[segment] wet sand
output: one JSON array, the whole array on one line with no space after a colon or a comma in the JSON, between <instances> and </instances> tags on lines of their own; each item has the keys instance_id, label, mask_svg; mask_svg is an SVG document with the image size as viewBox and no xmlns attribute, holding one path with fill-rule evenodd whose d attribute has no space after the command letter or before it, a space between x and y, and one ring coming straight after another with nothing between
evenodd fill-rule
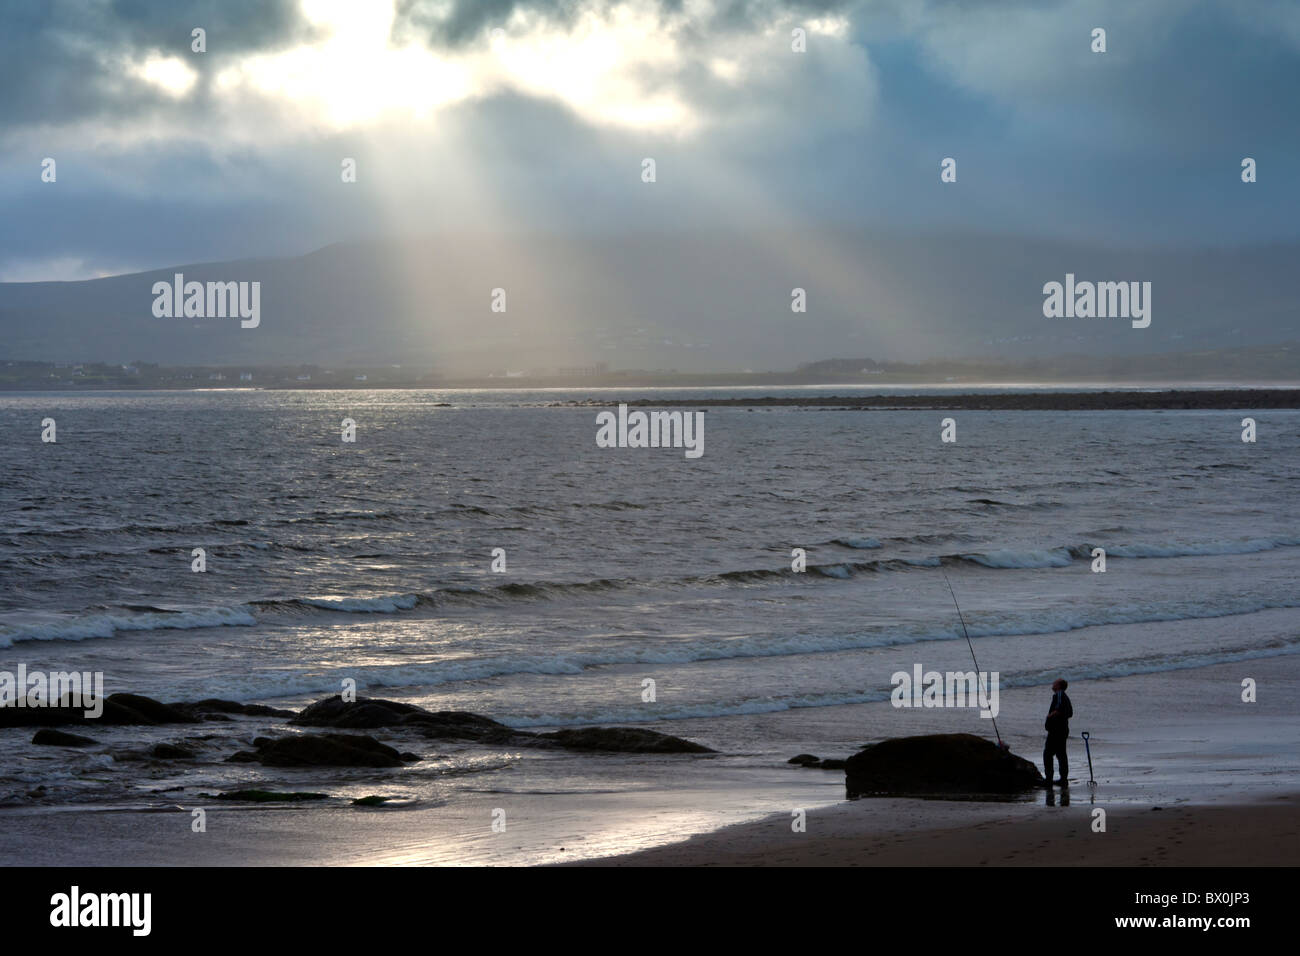
<instances>
[{"instance_id":1,"label":"wet sand","mask_svg":"<svg viewBox=\"0 0 1300 956\"><path fill-rule=\"evenodd\" d=\"M730 827L680 843L608 859L584 861L585 866L873 866L898 867L973 866L1294 866L1300 863L1300 792L1240 805L1146 807L1135 805L1112 807L1106 812L1104 833L1096 831L1088 787L1073 786L1068 807L1062 806L1060 789L1050 813L1018 806L999 813L988 805L927 802L910 810L893 801L860 800L808 812L806 833L792 832L789 815L776 815L764 821ZM935 826L935 816L946 822Z\"/></svg>"},{"instance_id":2,"label":"wet sand","mask_svg":"<svg viewBox=\"0 0 1300 956\"><path fill-rule=\"evenodd\" d=\"M1075 703L1068 807L1059 789L1006 803L880 798L844 802L844 773L787 766L784 758L802 751L846 757L868 725L889 728L889 736L953 731L954 715L946 710L895 710L886 702L739 716L712 725L729 757L660 758L671 776L650 775L650 764L600 790L539 791L522 779L509 791L484 791L459 804L383 808L295 805L238 808L200 797L201 786L151 798L152 807L7 809L0 812L0 859L8 864L113 866L442 865L539 865L587 861L598 865L1153 866L1272 866L1300 864L1300 733L1293 703L1300 691L1300 655L1281 655L1174 671L1071 683ZM1016 753L1036 761L1040 755L1042 687L1008 687L1002 697L1001 732ZM1252 616L1262 641L1290 629L1289 611ZM742 747L761 732L783 748L779 756L742 755ZM1091 729L1098 789L1090 789L1087 762L1077 732ZM315 771L303 770L299 788L338 791ZM1258 703L1242 703L1239 683L1247 675L1259 683ZM509 825L503 834L490 827L495 808L505 808ZM207 832L192 832L192 810L205 807ZM1106 810L1106 832L1092 831L1094 806ZM806 810L806 833L790 830L795 809ZM1195 625L1170 622L1189 637ZM690 738L690 720L677 730Z\"/></svg>"}]
</instances>

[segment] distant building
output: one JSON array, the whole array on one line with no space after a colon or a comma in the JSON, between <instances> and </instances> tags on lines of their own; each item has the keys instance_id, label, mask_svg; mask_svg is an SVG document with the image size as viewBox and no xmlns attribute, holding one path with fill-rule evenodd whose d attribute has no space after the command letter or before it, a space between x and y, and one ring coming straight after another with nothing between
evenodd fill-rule
<instances>
[{"instance_id":1,"label":"distant building","mask_svg":"<svg viewBox=\"0 0 1300 956\"><path fill-rule=\"evenodd\" d=\"M240 381L253 381L253 372L240 372Z\"/></svg>"},{"instance_id":2,"label":"distant building","mask_svg":"<svg viewBox=\"0 0 1300 956\"><path fill-rule=\"evenodd\" d=\"M296 380L302 382L311 381L311 374L302 374L297 376Z\"/></svg>"},{"instance_id":3,"label":"distant building","mask_svg":"<svg viewBox=\"0 0 1300 956\"><path fill-rule=\"evenodd\" d=\"M365 374L359 374L354 376L354 381L359 382L364 382L368 381L368 376Z\"/></svg>"},{"instance_id":4,"label":"distant building","mask_svg":"<svg viewBox=\"0 0 1300 956\"><path fill-rule=\"evenodd\" d=\"M209 375L209 380L214 381L225 381L225 374L218 372Z\"/></svg>"}]
</instances>

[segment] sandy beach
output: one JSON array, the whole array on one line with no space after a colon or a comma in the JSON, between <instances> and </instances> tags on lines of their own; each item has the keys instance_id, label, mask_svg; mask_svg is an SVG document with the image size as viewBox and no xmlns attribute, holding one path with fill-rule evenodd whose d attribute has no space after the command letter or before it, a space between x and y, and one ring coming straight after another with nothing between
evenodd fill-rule
<instances>
[{"instance_id":1,"label":"sandy beach","mask_svg":"<svg viewBox=\"0 0 1300 956\"><path fill-rule=\"evenodd\" d=\"M1083 866L1295 866L1300 859L1300 792L1240 805L1152 807L1130 806L1108 812L1105 833L1092 831L1094 804L1087 798L1087 788L1074 787L1069 807L1059 805L1049 814L1022 808L992 813L988 804L905 805L905 801L866 800L813 810L808 815L806 833L792 833L789 815L776 815L764 821L731 827L680 843L613 858L584 861L584 866L868 866L895 867L990 866L1072 867Z\"/></svg>"},{"instance_id":2,"label":"sandy beach","mask_svg":"<svg viewBox=\"0 0 1300 956\"><path fill-rule=\"evenodd\" d=\"M155 778L153 796L109 808L7 809L0 812L0 860L37 865L544 865L571 862L605 865L1136 866L1295 865L1300 859L1300 801L1295 784L1300 765L1287 704L1300 689L1300 656L1287 656L1073 684L1077 729L1092 728L1098 787L1089 788L1087 763L1077 735L1071 746L1071 786L1006 802L881 798L845 801L843 772L791 768L777 754L762 760L733 753L759 727L778 728L790 754L812 749L826 756L846 756L845 740L863 726L894 727L897 734L951 731L951 712L894 710L887 702L785 712L778 726L769 715L728 717L727 738L709 740L732 755L649 758L632 768L597 754L579 758L599 780L562 792L530 786L522 775L509 791L494 787L450 804L426 800L389 808L353 808L345 797L402 788L400 780L347 783L308 769L283 772L278 788L320 789L340 797L322 805L228 806L203 796L208 787L183 785L184 776ZM1037 711L1040 687L1004 690L1001 730L1015 752L1036 761L1042 742ZM1262 690L1257 704L1243 704L1237 689L1243 674L1256 678ZM491 813L504 806L510 822L504 834L491 830ZM191 812L206 809L207 832L191 833ZM806 811L806 833L791 832L793 810ZM1093 809L1106 810L1106 832L1093 831ZM1193 719L1181 702L1187 699L1201 702ZM1284 628L1285 611L1271 616Z\"/></svg>"}]
</instances>

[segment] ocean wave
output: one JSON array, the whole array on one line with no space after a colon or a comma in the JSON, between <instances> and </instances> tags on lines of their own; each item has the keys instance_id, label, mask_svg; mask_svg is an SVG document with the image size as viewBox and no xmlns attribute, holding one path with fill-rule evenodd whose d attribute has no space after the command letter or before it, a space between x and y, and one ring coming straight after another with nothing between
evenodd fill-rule
<instances>
[{"instance_id":1,"label":"ocean wave","mask_svg":"<svg viewBox=\"0 0 1300 956\"><path fill-rule=\"evenodd\" d=\"M960 555L961 560L996 569L1020 569L1058 567L1067 566L1073 562L1076 556L1070 548L1058 548L1047 550L1006 550Z\"/></svg>"},{"instance_id":2,"label":"ocean wave","mask_svg":"<svg viewBox=\"0 0 1300 956\"><path fill-rule=\"evenodd\" d=\"M337 692L343 677L355 679L359 688L371 690L388 687L429 687L520 675L566 675L606 666L677 665L712 661L795 656L964 640L956 621L877 626L850 633L762 635L716 641L667 642L645 645L608 645L600 649L541 654L515 654L468 657L414 664L350 666L335 673L282 671L252 676L219 687L203 686L201 696L223 695L245 700L262 700ZM1065 608L1025 613L966 612L966 623L972 639L1062 633L1089 627L1234 617L1268 610L1300 607L1299 596L1292 602L1218 598L1200 605L1158 604L1144 607L1106 606L1090 608Z\"/></svg>"},{"instance_id":3,"label":"ocean wave","mask_svg":"<svg viewBox=\"0 0 1300 956\"><path fill-rule=\"evenodd\" d=\"M790 710L880 702L890 699L893 687L873 690L749 698L674 706L656 705L652 708L615 708L577 713L530 714L520 715L498 714L495 719L517 728L586 726L616 724L636 724L677 720L774 713ZM1290 641L1269 647L1225 652L1190 654L1171 659L1153 660L1144 658L1120 660L1101 667L1072 669L1071 681L1110 679L1197 668L1212 665L1300 653L1300 641ZM1004 671L999 674L999 691L1009 688L1039 686L1057 672L1036 672L1009 677ZM973 723L982 720L972 714Z\"/></svg>"},{"instance_id":4,"label":"ocean wave","mask_svg":"<svg viewBox=\"0 0 1300 956\"><path fill-rule=\"evenodd\" d=\"M1104 548L1107 558L1143 559L1226 555L1255 553L1280 548L1300 546L1300 537L1261 538L1234 541L1106 544L1101 542L1066 545L1048 549L1009 549L944 556L949 560L960 560L998 569L1020 569L1064 567L1076 560L1091 560L1093 548Z\"/></svg>"},{"instance_id":5,"label":"ocean wave","mask_svg":"<svg viewBox=\"0 0 1300 956\"><path fill-rule=\"evenodd\" d=\"M398 595L384 595L366 598L354 597L322 597L297 599L302 605L325 610L352 613L391 613L414 608L420 598L415 594L400 594Z\"/></svg>"},{"instance_id":6,"label":"ocean wave","mask_svg":"<svg viewBox=\"0 0 1300 956\"><path fill-rule=\"evenodd\" d=\"M853 538L838 538L832 539L831 544L838 545L849 548L866 550L869 549L878 549L883 547L882 542L874 538Z\"/></svg>"},{"instance_id":7,"label":"ocean wave","mask_svg":"<svg viewBox=\"0 0 1300 956\"><path fill-rule=\"evenodd\" d=\"M1284 547L1300 547L1300 538L1290 537L1275 538L1259 538L1245 539L1233 542L1212 542L1194 545L1174 544L1123 544L1106 547L1107 557L1142 558L1161 558L1187 556L1205 556L1254 553Z\"/></svg>"},{"instance_id":8,"label":"ocean wave","mask_svg":"<svg viewBox=\"0 0 1300 956\"><path fill-rule=\"evenodd\" d=\"M750 588L782 581L795 586L808 576L826 582L849 579L861 574L904 573L956 564L969 564L998 571L1062 568L1092 558L1093 542L1046 548L1003 549L919 557L880 558L867 561L808 564L806 576L784 566L742 569L672 578L603 578L574 581L515 581L480 587L463 585L385 594L292 596L258 599L233 607L188 609L178 614L161 608L140 613L88 612L9 625L0 622L0 648L25 640L79 640L108 637L121 631L249 625L281 615L297 618L314 613L371 615L402 614L416 610L433 611L447 607L500 606L514 602L561 601L577 595L634 590L667 593L683 588L733 587ZM1245 554L1287 547L1300 547L1300 538L1282 536L1199 543L1126 543L1104 545L1108 558L1144 559Z\"/></svg>"},{"instance_id":9,"label":"ocean wave","mask_svg":"<svg viewBox=\"0 0 1300 956\"><path fill-rule=\"evenodd\" d=\"M839 564L834 565L816 565L810 566L808 570L827 577L846 579L852 576L853 572L849 565Z\"/></svg>"},{"instance_id":10,"label":"ocean wave","mask_svg":"<svg viewBox=\"0 0 1300 956\"><path fill-rule=\"evenodd\" d=\"M187 629L228 626L252 626L258 622L247 607L220 607L183 610L171 610L151 607L147 610L124 609L127 613L108 612L43 618L12 624L0 624L0 648L10 648L16 643L26 641L76 641L110 637L117 632Z\"/></svg>"},{"instance_id":11,"label":"ocean wave","mask_svg":"<svg viewBox=\"0 0 1300 956\"><path fill-rule=\"evenodd\" d=\"M1011 502L988 498L980 497L966 500L968 504L977 505L987 508L1034 510L1047 510L1067 507L1064 502L1051 499L1038 499L1027 502Z\"/></svg>"}]
</instances>

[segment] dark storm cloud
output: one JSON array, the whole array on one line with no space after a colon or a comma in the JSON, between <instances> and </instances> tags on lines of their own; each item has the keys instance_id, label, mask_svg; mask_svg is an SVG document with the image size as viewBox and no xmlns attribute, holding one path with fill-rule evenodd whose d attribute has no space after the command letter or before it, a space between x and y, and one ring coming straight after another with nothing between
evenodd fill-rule
<instances>
[{"instance_id":1,"label":"dark storm cloud","mask_svg":"<svg viewBox=\"0 0 1300 956\"><path fill-rule=\"evenodd\" d=\"M121 64L157 53L180 56L201 76L196 95L202 96L205 77L235 58L252 51L275 49L312 34L300 15L298 0L123 0L97 4L67 0L17 0L5 7L0 47L0 129L43 122L64 123L105 113L120 117L172 105L166 95L147 84L122 75ZM191 32L196 26L207 30L207 54L191 53Z\"/></svg>"},{"instance_id":2,"label":"dark storm cloud","mask_svg":"<svg viewBox=\"0 0 1300 956\"><path fill-rule=\"evenodd\" d=\"M228 94L206 80L249 54L296 46L313 28L301 19L298 0L217 3L120 0L97 4L27 3L9 12L0 41L0 137L21 148L0 151L0 263L79 257L92 268L298 253L339 240L396 229L395 212L428 229L460 229L498 218L544 234L698 228L701 222L748 228L750 211L899 230L972 231L1131 243L1221 244L1300 236L1294 213L1300 194L1286 167L1300 148L1292 91L1300 87L1300 7L1263 1L1247 10L1224 2L986 2L725 0L686 20L682 3L660 0L665 35L645 38L675 49L673 58L637 60L631 48L617 78L636 90L669 95L701 123L689 136L667 126L610 122L545 89L491 83L423 119L398 114L337 129L318 121L312 106L251 87ZM522 10L550 25L537 34L549 41L584 10L611 11L610 0L457 0L441 4L400 0L395 45L426 44L449 62L490 69L486 32ZM178 101L123 74L121 56L143 57L170 50L201 74L195 90ZM821 17L844 17L848 33L810 31L807 55L790 54L787 28ZM97 146L99 134L143 113L157 122L126 124L111 156ZM340 156L358 157L362 181L341 192L338 171ZM636 175L644 155L658 159L660 182L644 189ZM1089 30L1100 21L1109 28L1109 53L1090 53ZM958 158L959 182L940 186L938 160ZM58 157L59 185L40 182L40 157ZM207 28L209 53L189 54L189 30ZM1245 155L1259 161L1259 182L1242 184L1239 165ZM736 82L715 71L716 60L741 64Z\"/></svg>"},{"instance_id":3,"label":"dark storm cloud","mask_svg":"<svg viewBox=\"0 0 1300 956\"><path fill-rule=\"evenodd\" d=\"M432 4L422 0L397 0L393 31L394 39L400 42L412 39L420 39L435 46L458 46L471 39L480 37L486 30L502 25L518 8L537 14L550 21L567 24L589 4L567 0L556 2L536 2L532 0L454 0L446 14L441 4Z\"/></svg>"}]
</instances>

